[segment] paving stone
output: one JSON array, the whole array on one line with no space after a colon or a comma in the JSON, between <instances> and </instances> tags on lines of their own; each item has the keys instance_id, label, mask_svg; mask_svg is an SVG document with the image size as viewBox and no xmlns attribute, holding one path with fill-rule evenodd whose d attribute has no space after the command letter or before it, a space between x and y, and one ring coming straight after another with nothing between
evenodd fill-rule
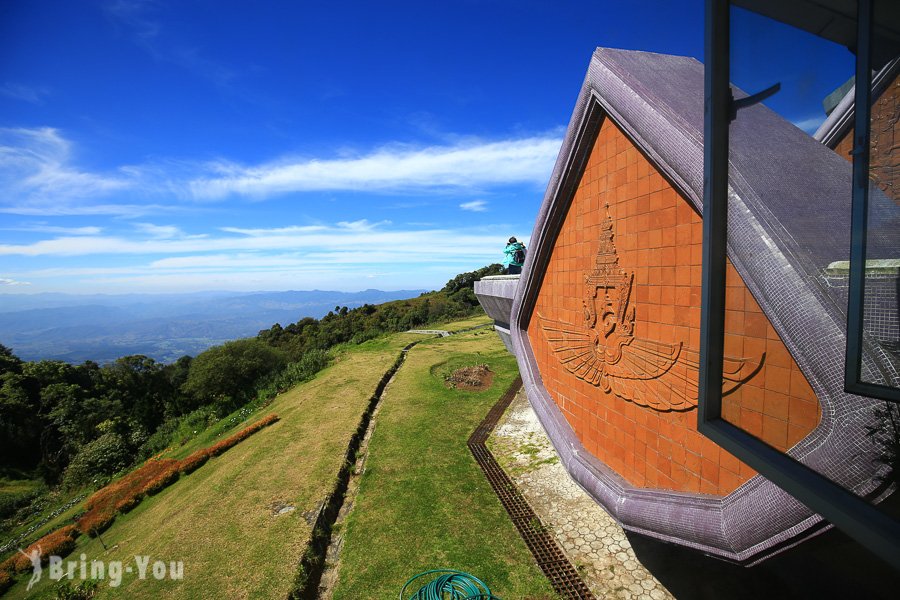
<instances>
[{"instance_id":1,"label":"paving stone","mask_svg":"<svg viewBox=\"0 0 900 600\"><path fill-rule=\"evenodd\" d=\"M626 536L618 524L573 481L559 462L524 393L520 392L492 435L489 445L539 517L547 524L573 565L578 566L584 580L598 599L614 598L625 600L671 600L673 596L637 559ZM526 442L530 452L521 452Z\"/></svg>"}]
</instances>

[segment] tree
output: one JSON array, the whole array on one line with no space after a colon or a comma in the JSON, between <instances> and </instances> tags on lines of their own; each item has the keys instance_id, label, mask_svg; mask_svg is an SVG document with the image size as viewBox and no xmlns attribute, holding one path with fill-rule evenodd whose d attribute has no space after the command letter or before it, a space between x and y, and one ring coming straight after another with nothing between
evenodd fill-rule
<instances>
[{"instance_id":1,"label":"tree","mask_svg":"<svg viewBox=\"0 0 900 600\"><path fill-rule=\"evenodd\" d=\"M237 402L249 399L255 390L253 384L262 377L283 368L286 361L284 352L256 338L247 338L229 342L209 349L199 355L191 362L188 376L183 389L201 403L229 398Z\"/></svg>"},{"instance_id":2,"label":"tree","mask_svg":"<svg viewBox=\"0 0 900 600\"><path fill-rule=\"evenodd\" d=\"M23 375L13 372L7 372L0 375L0 456L1 466L13 466L27 468L34 468L41 461L40 441L42 425L37 398L29 391L29 382Z\"/></svg>"},{"instance_id":3,"label":"tree","mask_svg":"<svg viewBox=\"0 0 900 600\"><path fill-rule=\"evenodd\" d=\"M0 344L0 375L8 372L17 373L21 373L22 360L13 354L12 349Z\"/></svg>"},{"instance_id":4,"label":"tree","mask_svg":"<svg viewBox=\"0 0 900 600\"><path fill-rule=\"evenodd\" d=\"M166 406L174 392L163 371L164 365L144 355L133 355L118 358L115 362L102 366L103 382L110 400L119 402L126 416L142 424L147 430L152 431L162 422Z\"/></svg>"},{"instance_id":5,"label":"tree","mask_svg":"<svg viewBox=\"0 0 900 600\"><path fill-rule=\"evenodd\" d=\"M455 278L450 280L441 290L451 296L459 290L467 288L473 290L475 281L487 276L503 274L503 267L498 263L483 267L475 271L458 274Z\"/></svg>"}]
</instances>

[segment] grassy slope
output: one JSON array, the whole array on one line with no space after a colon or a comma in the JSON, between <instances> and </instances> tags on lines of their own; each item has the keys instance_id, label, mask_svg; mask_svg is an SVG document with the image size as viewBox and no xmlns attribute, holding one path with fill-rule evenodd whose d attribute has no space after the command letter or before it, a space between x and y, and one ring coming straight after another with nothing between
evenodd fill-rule
<instances>
[{"instance_id":1,"label":"grassy slope","mask_svg":"<svg viewBox=\"0 0 900 600\"><path fill-rule=\"evenodd\" d=\"M152 561L184 561L184 580L137 580L136 572L126 576L118 589L102 584L100 598L262 598L285 597L295 575L297 562L310 530L303 513L313 512L330 489L349 440L381 375L392 365L402 347L423 336L400 334L379 340L374 340L342 354L340 359L313 380L277 398L268 409L254 414L251 422L275 412L282 420L248 439L119 518L102 537L110 549L105 552L98 541L82 537L69 559L77 559L84 552L88 560L121 561L127 566L134 566L134 555L148 555ZM280 501L297 509L278 518L271 515L270 504ZM3 599L33 597L25 592L26 576ZM40 587L46 590L48 579L46 572Z\"/></svg>"},{"instance_id":2,"label":"grassy slope","mask_svg":"<svg viewBox=\"0 0 900 600\"><path fill-rule=\"evenodd\" d=\"M388 392L378 418L356 505L348 519L335 600L353 600L396 597L404 583L411 577L426 570L448 568L468 572L485 581L495 595L505 598L553 598L548 580L542 575L465 445L470 434L518 373L515 361L490 328L421 343L412 350ZM486 392L468 392L446 389L440 376L444 366L482 363L486 362L495 373L494 385Z\"/></svg>"}]
</instances>

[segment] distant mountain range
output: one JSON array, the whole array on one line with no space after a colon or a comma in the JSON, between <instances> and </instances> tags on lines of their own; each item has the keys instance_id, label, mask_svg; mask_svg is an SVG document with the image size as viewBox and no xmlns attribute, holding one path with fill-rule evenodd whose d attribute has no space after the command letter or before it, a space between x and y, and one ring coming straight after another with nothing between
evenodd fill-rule
<instances>
[{"instance_id":1,"label":"distant mountain range","mask_svg":"<svg viewBox=\"0 0 900 600\"><path fill-rule=\"evenodd\" d=\"M195 356L206 349L229 340L251 336L278 323L284 326L306 317L320 318L338 306L352 309L365 304L376 304L419 296L424 290L385 291L371 289L359 292L299 291L242 293L225 291L178 294L75 295L56 293L28 294L0 294L0 342L25 361L48 359L61 360L75 364L90 360L103 364L125 355L143 354L163 363L170 363L185 355Z\"/></svg>"}]
</instances>

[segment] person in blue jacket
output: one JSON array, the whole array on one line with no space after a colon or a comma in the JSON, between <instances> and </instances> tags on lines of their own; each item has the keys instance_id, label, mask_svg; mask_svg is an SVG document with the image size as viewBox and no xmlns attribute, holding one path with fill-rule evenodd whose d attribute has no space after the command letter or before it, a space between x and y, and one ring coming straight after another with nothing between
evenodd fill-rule
<instances>
[{"instance_id":1,"label":"person in blue jacket","mask_svg":"<svg viewBox=\"0 0 900 600\"><path fill-rule=\"evenodd\" d=\"M510 237L509 241L504 250L505 257L503 263L508 266L508 274L520 274L525 258L525 246L517 241L515 237Z\"/></svg>"}]
</instances>

